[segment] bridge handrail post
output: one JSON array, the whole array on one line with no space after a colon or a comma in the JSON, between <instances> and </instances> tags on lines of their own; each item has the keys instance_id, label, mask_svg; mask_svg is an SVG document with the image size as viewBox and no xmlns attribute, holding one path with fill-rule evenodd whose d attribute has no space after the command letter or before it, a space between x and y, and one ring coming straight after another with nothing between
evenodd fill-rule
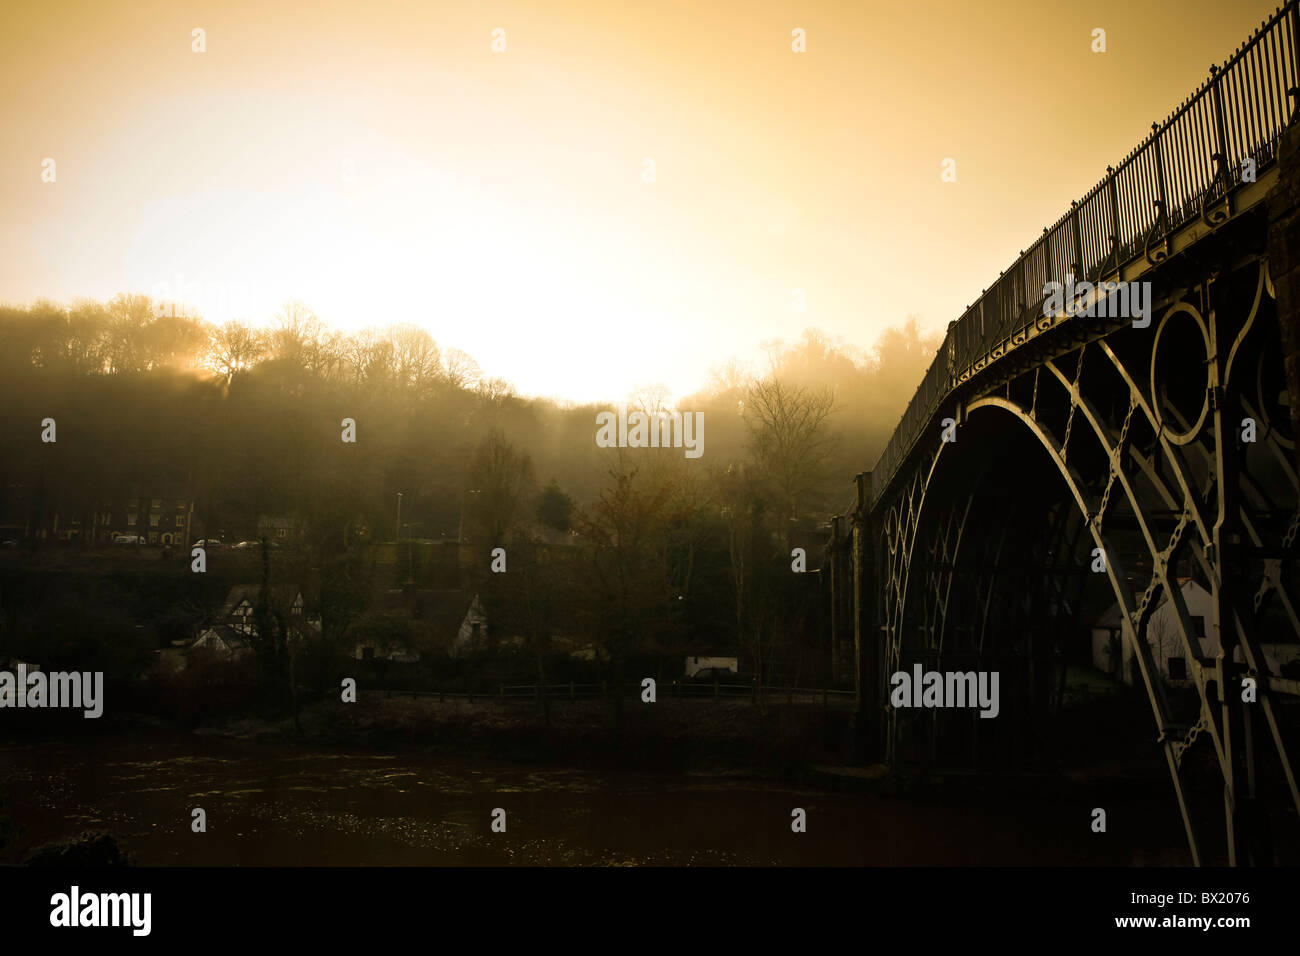
<instances>
[{"instance_id":1,"label":"bridge handrail post","mask_svg":"<svg viewBox=\"0 0 1300 956\"><path fill-rule=\"evenodd\" d=\"M1210 72L1211 100L1214 118L1215 152L1211 155L1212 162L1217 162L1216 176L1222 180L1225 194L1232 182L1227 167L1225 126L1222 97L1221 82L1222 75L1217 65L1211 65Z\"/></svg>"},{"instance_id":2,"label":"bridge handrail post","mask_svg":"<svg viewBox=\"0 0 1300 956\"><path fill-rule=\"evenodd\" d=\"M1155 201L1158 215L1157 220L1162 238L1167 236L1168 228L1168 205L1161 137L1158 124L1154 122L1150 125L1153 131L1152 142L1156 174L1158 197Z\"/></svg>"},{"instance_id":3,"label":"bridge handrail post","mask_svg":"<svg viewBox=\"0 0 1300 956\"><path fill-rule=\"evenodd\" d=\"M1116 273L1119 273L1121 267L1120 258L1120 227L1118 205L1118 195L1115 181L1117 177L1114 167L1108 165L1107 170L1108 175L1107 188L1111 206L1111 220L1112 232L1111 239L1113 259L1113 267ZM1117 277L1122 281L1122 275Z\"/></svg>"},{"instance_id":4,"label":"bridge handrail post","mask_svg":"<svg viewBox=\"0 0 1300 956\"><path fill-rule=\"evenodd\" d=\"M1022 255L1020 259L1021 271L1021 284L1025 300L1021 308L1026 309L1037 301L1037 293L1031 292L1029 272L1029 263L1030 255ZM988 350L986 342L981 341L981 352L987 352ZM1031 255L1034 246L1030 246Z\"/></svg>"},{"instance_id":5,"label":"bridge handrail post","mask_svg":"<svg viewBox=\"0 0 1300 956\"><path fill-rule=\"evenodd\" d=\"M1293 85L1285 91L1287 95L1292 97L1292 114L1288 121L1293 123L1300 111L1300 4L1293 4L1289 12L1288 21L1290 28L1290 46L1292 66L1291 77Z\"/></svg>"},{"instance_id":6,"label":"bridge handrail post","mask_svg":"<svg viewBox=\"0 0 1300 956\"><path fill-rule=\"evenodd\" d=\"M1071 208L1070 219L1075 251L1074 273L1077 281L1082 281L1086 279L1084 272L1084 260L1082 240L1079 222L1079 213L1080 207L1077 200L1071 200Z\"/></svg>"}]
</instances>

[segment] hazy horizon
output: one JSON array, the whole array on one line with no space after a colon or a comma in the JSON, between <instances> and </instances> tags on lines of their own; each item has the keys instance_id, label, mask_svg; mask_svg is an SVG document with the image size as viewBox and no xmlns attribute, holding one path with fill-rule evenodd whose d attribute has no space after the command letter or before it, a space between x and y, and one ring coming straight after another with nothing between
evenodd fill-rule
<instances>
[{"instance_id":1,"label":"hazy horizon","mask_svg":"<svg viewBox=\"0 0 1300 956\"><path fill-rule=\"evenodd\" d=\"M438 8L403 3L188 6L143 2L122 10L74 2L6 13L0 53L9 117L0 135L0 202L9 212L0 231L0 300L17 303L134 293L183 299L208 321L266 324L285 301L300 300L335 329L414 323L528 394L582 403L608 400L644 383L663 383L678 397L705 387L710 368L733 358L760 365L763 343L814 328L865 352L884 330L916 314L925 333L940 332L1028 243L1119 160L1275 6L1271 2L1058 6L1011 2L994 11L946 1L918 28L906 11L841 4L720 3L686 10L574 0L537 9L514 3ZM1175 13L1205 25L1195 35L1162 27ZM1052 50L1051 85L1031 79L1046 50ZM1107 52L1091 52L1091 30L1106 29ZM941 181L943 159L956 160L956 182ZM805 30L806 53L791 50L794 29ZM42 182L44 160L55 160L55 181ZM194 52L193 29L202 28L204 52Z\"/></svg>"}]
</instances>

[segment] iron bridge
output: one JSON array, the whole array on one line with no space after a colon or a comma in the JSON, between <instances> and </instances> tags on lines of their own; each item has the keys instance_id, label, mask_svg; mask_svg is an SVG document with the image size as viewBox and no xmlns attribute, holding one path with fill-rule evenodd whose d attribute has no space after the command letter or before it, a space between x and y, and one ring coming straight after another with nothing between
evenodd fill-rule
<instances>
[{"instance_id":1,"label":"iron bridge","mask_svg":"<svg viewBox=\"0 0 1300 956\"><path fill-rule=\"evenodd\" d=\"M1299 0L1291 0L1268 20L1177 109L1011 264L950 329L875 468L858 476L856 501L831 523L823 574L829 578L832 646L837 666L854 672L860 737L867 758L886 761L896 772L1003 771L1058 763L1067 667L1101 659L1150 704L1155 752L1163 754L1193 863L1300 863L1300 795L1291 758L1300 717L1300 610L1296 560L1300 507L1296 439L1300 384L1287 376L1300 334L1300 243ZM976 710L899 708L890 705L891 675L919 664L927 671L999 671L1001 703L997 720L980 719ZM1077 314L1095 294L1046 309L1048 283L1151 283L1150 323ZM1094 734L1103 743L1116 737L1099 719Z\"/></svg>"}]
</instances>

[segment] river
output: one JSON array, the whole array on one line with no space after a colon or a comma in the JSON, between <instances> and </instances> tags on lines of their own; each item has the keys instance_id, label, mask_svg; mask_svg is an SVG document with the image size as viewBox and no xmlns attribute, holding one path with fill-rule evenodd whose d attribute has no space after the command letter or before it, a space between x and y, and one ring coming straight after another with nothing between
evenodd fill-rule
<instances>
[{"instance_id":1,"label":"river","mask_svg":"<svg viewBox=\"0 0 1300 956\"><path fill-rule=\"evenodd\" d=\"M9 793L9 815L17 831L0 859L13 863L32 847L88 829L108 830L140 865L973 865L1088 865L1171 864L1184 862L1181 826L1156 796L1109 809L1110 833L1090 832L1091 800L940 803L836 791L734 776L587 770L553 765L537 766L414 753L369 753L341 749L268 746L244 740L154 731L87 740L0 743L0 780ZM191 832L191 811L197 806L206 810L207 832ZM495 808L506 810L506 833L493 833L490 819ZM791 832L792 810L806 810L807 832Z\"/></svg>"}]
</instances>

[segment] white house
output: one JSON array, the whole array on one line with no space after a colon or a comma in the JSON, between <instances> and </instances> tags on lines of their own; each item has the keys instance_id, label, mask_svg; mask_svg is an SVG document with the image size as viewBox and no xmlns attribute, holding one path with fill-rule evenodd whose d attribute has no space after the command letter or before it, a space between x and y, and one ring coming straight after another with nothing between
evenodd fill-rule
<instances>
[{"instance_id":1,"label":"white house","mask_svg":"<svg viewBox=\"0 0 1300 956\"><path fill-rule=\"evenodd\" d=\"M1165 593L1147 624L1147 638L1157 670L1169 682L1176 685L1194 679L1179 633L1175 609ZM1120 606L1115 603L1092 627L1092 662L1097 669L1128 684L1140 683L1140 674L1131 645L1124 639ZM1221 651L1218 636L1207 623L1213 621L1212 595L1189 577L1180 581L1180 590L1187 610L1197 658L1204 666L1212 666ZM1285 676L1293 672L1300 660L1300 643L1265 643L1260 646L1271 674ZM1234 656L1239 663L1243 660L1239 647Z\"/></svg>"},{"instance_id":2,"label":"white house","mask_svg":"<svg viewBox=\"0 0 1300 956\"><path fill-rule=\"evenodd\" d=\"M1125 640L1122 628L1122 612L1117 602L1094 625L1092 631L1092 661L1097 669L1128 684L1140 683L1140 675L1131 644ZM1147 638L1157 670L1167 680L1174 683L1191 679L1191 670L1179 635L1176 612L1165 593L1147 624ZM1196 657L1203 662L1211 661L1219 654L1218 636L1206 633L1206 622L1212 619L1211 594L1189 577L1180 580L1180 588L1190 621L1192 637L1196 644Z\"/></svg>"},{"instance_id":3,"label":"white house","mask_svg":"<svg viewBox=\"0 0 1300 956\"><path fill-rule=\"evenodd\" d=\"M481 647L488 635L488 620L477 594L471 598L462 589L443 589L405 593L393 590L387 596L389 612L409 616L410 620L428 629L437 645L446 649L453 656ZM415 664L420 658L419 651L402 641L391 641L365 634L354 643L354 655L356 660L384 660Z\"/></svg>"},{"instance_id":4,"label":"white house","mask_svg":"<svg viewBox=\"0 0 1300 956\"><path fill-rule=\"evenodd\" d=\"M453 652L458 653L476 646L487 637L487 627L488 619L480 603L479 596L475 594L459 626Z\"/></svg>"},{"instance_id":5,"label":"white house","mask_svg":"<svg viewBox=\"0 0 1300 956\"><path fill-rule=\"evenodd\" d=\"M236 585L231 588L219 613L220 620L236 630L249 635L256 634L255 615L261 592L261 585ZM287 610L293 621L303 620L305 604L300 590L290 588L272 587L270 591L271 605L278 609Z\"/></svg>"}]
</instances>

